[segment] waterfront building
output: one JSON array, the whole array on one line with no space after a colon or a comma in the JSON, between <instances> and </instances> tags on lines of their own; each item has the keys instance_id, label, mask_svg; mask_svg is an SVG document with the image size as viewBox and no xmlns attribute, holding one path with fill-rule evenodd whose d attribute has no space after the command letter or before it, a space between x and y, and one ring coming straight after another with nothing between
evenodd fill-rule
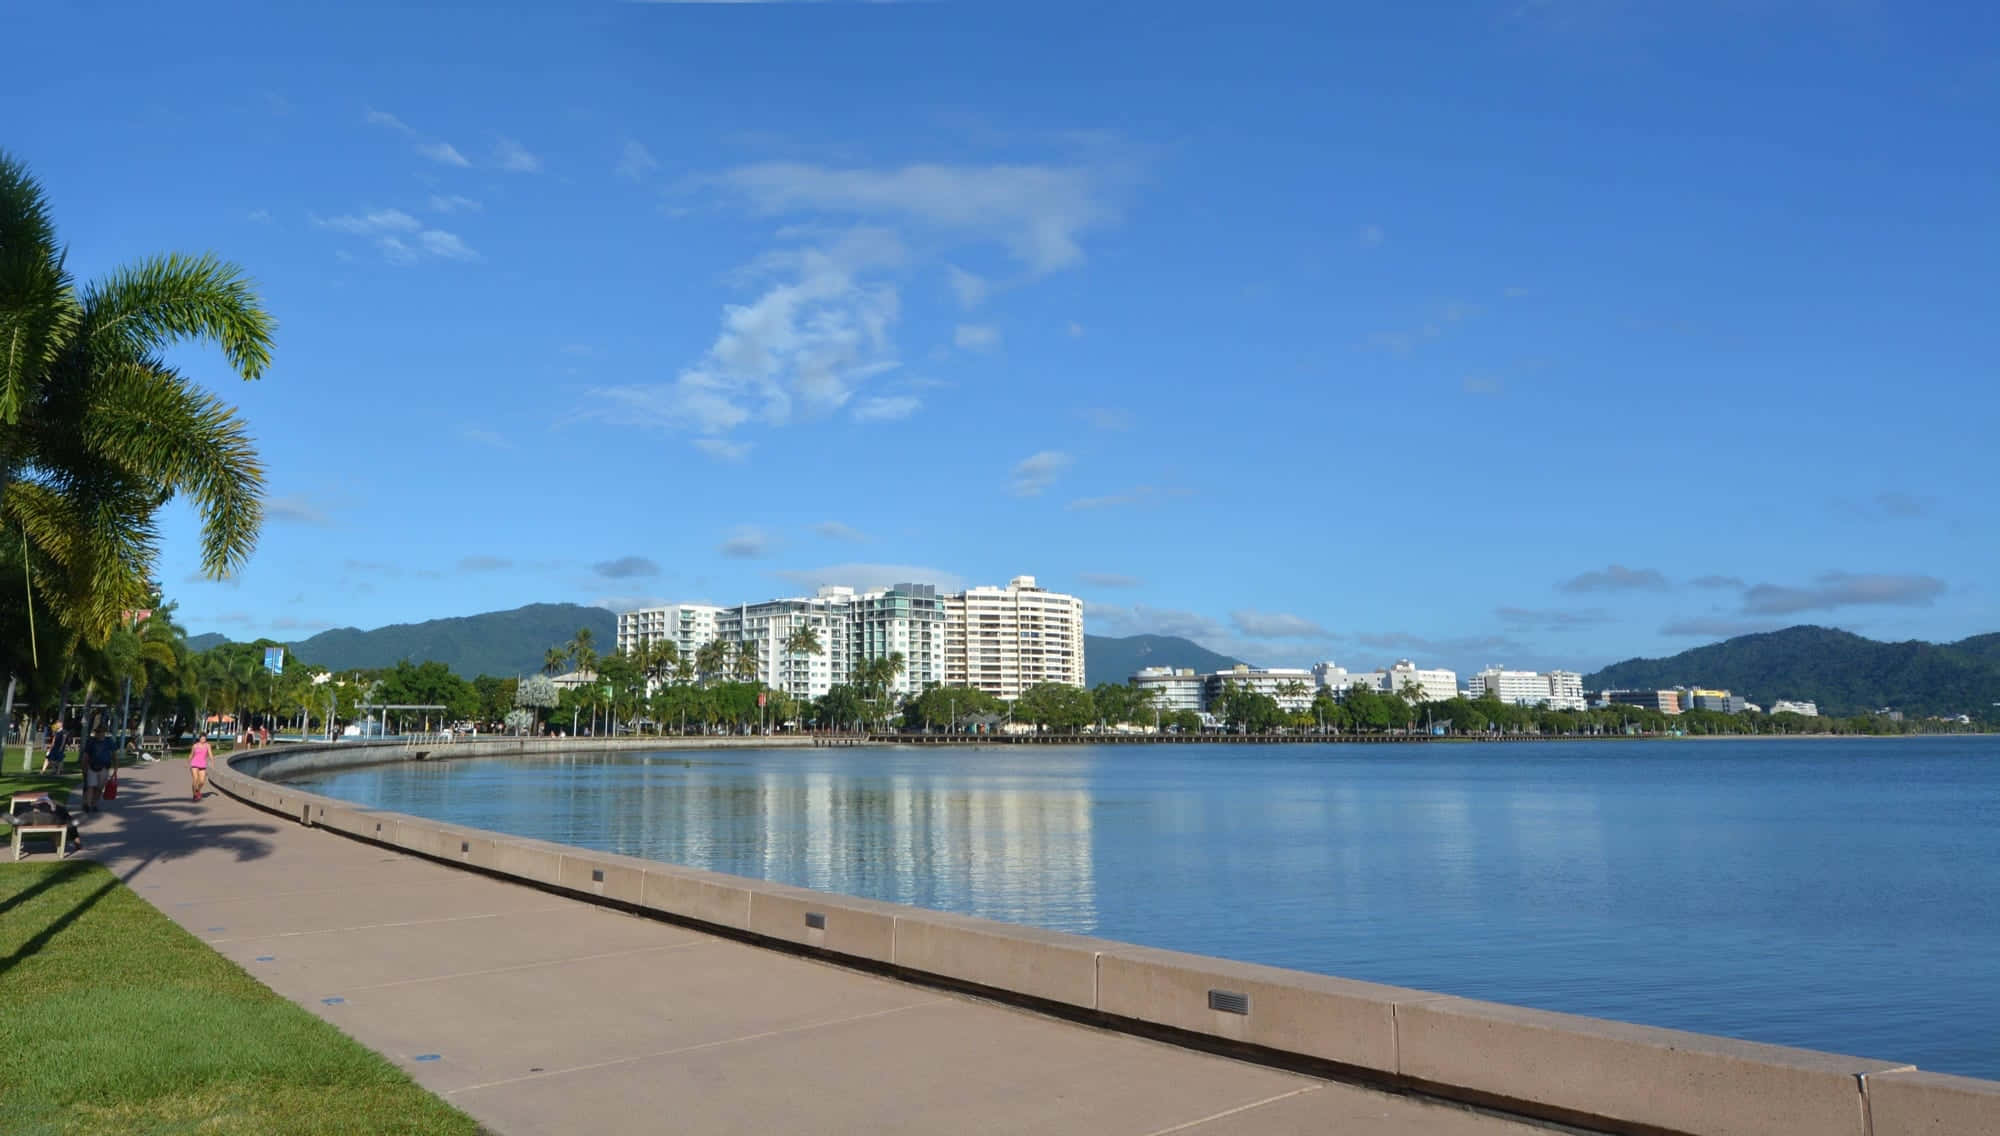
<instances>
[{"instance_id":1,"label":"waterfront building","mask_svg":"<svg viewBox=\"0 0 2000 1136\"><path fill-rule=\"evenodd\" d=\"M1150 667L1142 669L1131 677L1130 684L1142 690L1153 691L1151 705L1163 713L1185 710L1200 712L1206 708L1203 677L1190 668Z\"/></svg>"},{"instance_id":2,"label":"waterfront building","mask_svg":"<svg viewBox=\"0 0 2000 1136\"><path fill-rule=\"evenodd\" d=\"M1380 691L1380 672L1352 672L1332 661L1325 661L1314 665L1311 669L1315 687L1329 690L1336 699L1344 698L1348 691L1357 688Z\"/></svg>"},{"instance_id":3,"label":"waterfront building","mask_svg":"<svg viewBox=\"0 0 2000 1136\"><path fill-rule=\"evenodd\" d=\"M625 612L618 614L615 648L620 653L628 652L641 644L663 640L672 641L683 657L691 659L696 651L718 637L717 622L725 609L718 606L702 604L675 604Z\"/></svg>"},{"instance_id":4,"label":"waterfront building","mask_svg":"<svg viewBox=\"0 0 2000 1136\"><path fill-rule=\"evenodd\" d=\"M1446 701L1456 696L1458 687L1457 672L1443 668L1418 668L1411 660L1403 659L1378 673L1378 688L1386 693L1404 694L1417 702L1435 702Z\"/></svg>"},{"instance_id":5,"label":"waterfront building","mask_svg":"<svg viewBox=\"0 0 2000 1136\"><path fill-rule=\"evenodd\" d=\"M1770 714L1789 713L1794 713L1809 717L1818 716L1819 712L1815 702L1810 700L1792 700L1780 699L1774 701L1770 709Z\"/></svg>"},{"instance_id":6,"label":"waterfront building","mask_svg":"<svg viewBox=\"0 0 2000 1136\"><path fill-rule=\"evenodd\" d=\"M803 700L823 696L832 686L849 683L852 663L848 615L854 592L847 588L822 588L815 596L782 598L725 609L717 620L718 637L729 643L750 643L756 668L754 680ZM786 647L795 633L810 628L820 640L821 650L813 654L789 652Z\"/></svg>"},{"instance_id":7,"label":"waterfront building","mask_svg":"<svg viewBox=\"0 0 2000 1136\"><path fill-rule=\"evenodd\" d=\"M1687 691L1684 701L1687 709L1710 711L1733 714L1741 713L1748 706L1745 699L1726 690L1715 690L1696 688Z\"/></svg>"},{"instance_id":8,"label":"waterfront building","mask_svg":"<svg viewBox=\"0 0 2000 1136\"><path fill-rule=\"evenodd\" d=\"M1043 683L1060 683L1081 688L1086 686L1083 632L1083 602L1080 598L1039 588L1033 576L1016 576L1004 588L984 586L942 596L944 616L944 685L976 688L1002 699L1014 700L1027 688Z\"/></svg>"},{"instance_id":9,"label":"waterfront building","mask_svg":"<svg viewBox=\"0 0 2000 1136\"><path fill-rule=\"evenodd\" d=\"M1677 715L1681 713L1680 692L1673 690L1612 690L1603 692L1602 699L1604 703L1614 706L1622 705L1654 710L1667 715Z\"/></svg>"},{"instance_id":10,"label":"waterfront building","mask_svg":"<svg viewBox=\"0 0 2000 1136\"><path fill-rule=\"evenodd\" d=\"M1300 668L1255 668L1240 663L1230 670L1214 672L1203 677L1203 696L1206 707L1212 708L1217 706L1228 684L1259 694L1270 696L1286 711L1302 711L1309 708L1316 688L1313 680L1313 672Z\"/></svg>"},{"instance_id":11,"label":"waterfront building","mask_svg":"<svg viewBox=\"0 0 2000 1136\"><path fill-rule=\"evenodd\" d=\"M1550 709L1580 711L1587 708L1581 673L1553 669L1546 674L1549 691L1548 705Z\"/></svg>"}]
</instances>

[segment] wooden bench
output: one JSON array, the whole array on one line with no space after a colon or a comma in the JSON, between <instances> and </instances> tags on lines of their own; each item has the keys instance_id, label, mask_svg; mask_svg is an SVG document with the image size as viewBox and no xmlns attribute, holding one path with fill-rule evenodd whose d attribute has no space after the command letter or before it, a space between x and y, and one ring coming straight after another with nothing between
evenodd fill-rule
<instances>
[{"instance_id":1,"label":"wooden bench","mask_svg":"<svg viewBox=\"0 0 2000 1136\"><path fill-rule=\"evenodd\" d=\"M56 851L59 859L67 856L69 849L67 824L40 824L14 825L12 832L13 860L18 861L24 857L23 838L27 836L53 836L56 841Z\"/></svg>"}]
</instances>

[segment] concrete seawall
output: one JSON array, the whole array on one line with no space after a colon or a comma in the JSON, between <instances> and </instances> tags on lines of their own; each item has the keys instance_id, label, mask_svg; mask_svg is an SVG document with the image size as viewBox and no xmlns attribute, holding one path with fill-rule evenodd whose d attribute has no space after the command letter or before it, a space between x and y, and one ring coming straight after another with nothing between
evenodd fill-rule
<instances>
[{"instance_id":1,"label":"concrete seawall","mask_svg":"<svg viewBox=\"0 0 2000 1136\"><path fill-rule=\"evenodd\" d=\"M359 806L289 787L281 778L309 771L387 762L555 752L717 747L717 741L484 739L434 747L397 742L283 747L232 754L213 772L216 788L301 823L454 864L793 951L812 953L913 981L973 991L1096 1025L1157 1037L1288 1068L1443 1097L1608 1132L1694 1136L1965 1136L2000 1133L2000 1082L1924 1073L1908 1065L1585 1018L1084 937L806 889L520 838ZM777 738L722 741L764 748Z\"/></svg>"}]
</instances>

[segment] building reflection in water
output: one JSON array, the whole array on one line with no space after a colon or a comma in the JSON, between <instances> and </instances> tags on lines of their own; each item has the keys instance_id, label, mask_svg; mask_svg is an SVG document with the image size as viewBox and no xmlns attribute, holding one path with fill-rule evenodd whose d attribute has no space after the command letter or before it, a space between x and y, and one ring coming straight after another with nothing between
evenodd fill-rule
<instances>
[{"instance_id":1,"label":"building reflection in water","mask_svg":"<svg viewBox=\"0 0 2000 1136\"><path fill-rule=\"evenodd\" d=\"M542 839L801 886L1082 933L1098 930L1089 760L1037 761L1031 769L923 770L923 762L830 760L779 751L694 757L578 754L544 759L425 763L359 769L317 779L310 788L369 805Z\"/></svg>"}]
</instances>

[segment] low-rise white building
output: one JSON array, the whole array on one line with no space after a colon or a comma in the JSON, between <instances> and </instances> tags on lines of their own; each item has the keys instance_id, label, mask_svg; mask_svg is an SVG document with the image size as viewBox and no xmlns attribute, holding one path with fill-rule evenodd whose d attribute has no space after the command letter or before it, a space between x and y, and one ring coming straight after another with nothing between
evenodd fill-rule
<instances>
[{"instance_id":1,"label":"low-rise white building","mask_svg":"<svg viewBox=\"0 0 2000 1136\"><path fill-rule=\"evenodd\" d=\"M1310 708L1315 689L1312 672L1299 668L1254 668L1241 663L1231 670L1214 672L1204 676L1204 701L1209 708L1218 704L1227 686L1232 685L1251 692L1271 696L1283 710L1300 711Z\"/></svg>"},{"instance_id":2,"label":"low-rise white building","mask_svg":"<svg viewBox=\"0 0 2000 1136\"><path fill-rule=\"evenodd\" d=\"M1411 660L1401 659L1385 670L1376 672L1382 677L1378 687L1382 692L1403 695L1417 702L1433 702L1446 701L1456 696L1458 687L1457 672L1442 668L1418 668Z\"/></svg>"},{"instance_id":3,"label":"low-rise white building","mask_svg":"<svg viewBox=\"0 0 2000 1136\"><path fill-rule=\"evenodd\" d=\"M1770 710L1770 714L1789 713L1794 713L1809 717L1818 716L1819 712L1815 702L1808 700L1800 701L1780 699L1773 702Z\"/></svg>"},{"instance_id":4,"label":"low-rise white building","mask_svg":"<svg viewBox=\"0 0 2000 1136\"><path fill-rule=\"evenodd\" d=\"M1132 675L1129 683L1138 689L1152 691L1152 705L1164 714L1181 710L1202 711L1206 706L1204 695L1204 678L1191 668L1147 667Z\"/></svg>"},{"instance_id":5,"label":"low-rise white building","mask_svg":"<svg viewBox=\"0 0 2000 1136\"><path fill-rule=\"evenodd\" d=\"M1326 661L1314 665L1311 669L1316 687L1330 690L1336 698L1343 698L1347 691L1358 688L1372 690L1380 690L1380 672L1352 672L1332 661Z\"/></svg>"},{"instance_id":6,"label":"low-rise white building","mask_svg":"<svg viewBox=\"0 0 2000 1136\"><path fill-rule=\"evenodd\" d=\"M1510 669L1492 666L1468 678L1469 698L1492 696L1503 702L1519 706L1582 711L1588 706L1579 673L1559 670L1545 673Z\"/></svg>"}]
</instances>

